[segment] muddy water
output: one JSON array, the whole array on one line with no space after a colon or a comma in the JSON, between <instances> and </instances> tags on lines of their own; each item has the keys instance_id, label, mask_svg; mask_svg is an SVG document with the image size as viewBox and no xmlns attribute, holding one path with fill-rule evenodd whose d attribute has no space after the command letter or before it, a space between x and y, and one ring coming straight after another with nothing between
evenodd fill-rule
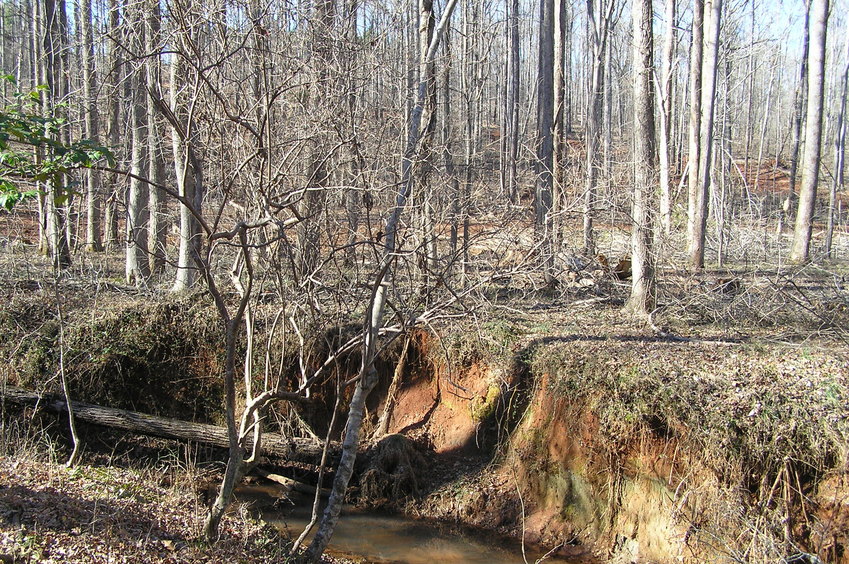
<instances>
[{"instance_id":1,"label":"muddy water","mask_svg":"<svg viewBox=\"0 0 849 564\"><path fill-rule=\"evenodd\" d=\"M397 516L355 511L345 511L333 535L329 552L338 555L362 558L369 562L403 564L522 564L526 561L534 562L544 554L529 549L523 559L520 547L511 542L485 538L456 532L440 526ZM308 511L304 508L297 508L290 512L263 512L263 519L279 527L283 533L294 537L300 534L308 520ZM550 557L544 561L562 564L577 564L583 560Z\"/></svg>"},{"instance_id":2,"label":"muddy water","mask_svg":"<svg viewBox=\"0 0 849 564\"><path fill-rule=\"evenodd\" d=\"M412 564L517 564L532 563L544 556L543 552L528 549L523 557L520 544L510 539L462 533L450 527L398 516L347 509L343 513L332 539L329 553L373 563ZM295 505L275 502L286 496L277 485L251 485L238 488L236 494L241 501L249 502L261 512L263 520L279 528L281 533L296 538L309 520L311 499L305 496L294 498ZM544 562L562 564L587 564L591 559L550 556Z\"/></svg>"}]
</instances>

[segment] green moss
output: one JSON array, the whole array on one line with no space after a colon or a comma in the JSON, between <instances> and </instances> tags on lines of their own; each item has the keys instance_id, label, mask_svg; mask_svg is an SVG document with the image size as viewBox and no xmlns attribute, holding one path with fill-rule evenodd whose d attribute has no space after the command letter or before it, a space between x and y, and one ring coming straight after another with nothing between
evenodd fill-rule
<instances>
[{"instance_id":1,"label":"green moss","mask_svg":"<svg viewBox=\"0 0 849 564\"><path fill-rule=\"evenodd\" d=\"M489 384L485 398L477 397L471 403L470 410L470 414L473 420L478 422L486 420L492 416L495 412L501 393L500 387L495 384Z\"/></svg>"}]
</instances>

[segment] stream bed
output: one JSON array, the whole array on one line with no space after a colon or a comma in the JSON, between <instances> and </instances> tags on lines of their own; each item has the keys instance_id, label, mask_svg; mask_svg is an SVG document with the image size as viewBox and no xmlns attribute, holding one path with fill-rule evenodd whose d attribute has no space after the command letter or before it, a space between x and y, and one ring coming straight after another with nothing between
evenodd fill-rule
<instances>
[{"instance_id":1,"label":"stream bed","mask_svg":"<svg viewBox=\"0 0 849 564\"><path fill-rule=\"evenodd\" d=\"M533 563L544 556L543 552L528 548L523 558L521 544L513 540L485 534L459 531L456 527L389 514L345 508L335 531L328 552L335 555L382 564L515 564ZM275 526L284 534L293 538L298 536L309 521L310 511L309 500L304 499L302 504L282 509L261 509L263 520ZM590 560L549 555L544 562L563 564L581 564ZM260 506L264 505L259 497L264 495L258 487L249 492L244 489L238 493L240 498L258 501ZM269 496L269 503L274 498Z\"/></svg>"}]
</instances>

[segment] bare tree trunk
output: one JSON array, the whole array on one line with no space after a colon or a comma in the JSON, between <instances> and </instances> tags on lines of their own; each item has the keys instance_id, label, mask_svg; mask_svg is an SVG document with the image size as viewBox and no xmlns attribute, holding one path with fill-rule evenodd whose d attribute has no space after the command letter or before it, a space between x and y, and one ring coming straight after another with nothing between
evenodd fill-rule
<instances>
[{"instance_id":1,"label":"bare tree trunk","mask_svg":"<svg viewBox=\"0 0 849 564\"><path fill-rule=\"evenodd\" d=\"M83 96L85 101L85 123L86 137L91 140L97 142L99 135L99 116L97 100L97 77L95 69L95 57L92 28L92 9L91 0L82 0L80 6L80 19L82 26ZM86 244L86 252L98 252L103 250L101 234L101 177L100 172L90 168L85 173L87 205Z\"/></svg>"},{"instance_id":2,"label":"bare tree trunk","mask_svg":"<svg viewBox=\"0 0 849 564\"><path fill-rule=\"evenodd\" d=\"M419 156L413 170L416 185L413 191L416 210L416 221L423 246L420 260L421 290L425 293L430 286L431 277L437 268L437 256L434 211L434 202L435 196L429 188L429 183L433 160L432 146L436 123L437 99L435 65L433 61L426 60L424 56L433 38L436 22L434 12L433 0L419 0L418 29L420 60L418 71L418 81L427 83L425 102L423 113L423 124L419 144Z\"/></svg>"},{"instance_id":3,"label":"bare tree trunk","mask_svg":"<svg viewBox=\"0 0 849 564\"><path fill-rule=\"evenodd\" d=\"M696 268L704 268L706 228L708 214L709 192L711 184L713 159L713 128L715 112L715 99L719 45L720 22L722 10L722 0L706 0L706 20L705 49L702 68L702 99L701 103L700 136L699 172L693 223L693 237L689 263Z\"/></svg>"},{"instance_id":4,"label":"bare tree trunk","mask_svg":"<svg viewBox=\"0 0 849 564\"><path fill-rule=\"evenodd\" d=\"M511 204L518 204L518 172L517 163L518 159L520 126L519 115L520 72L519 31L519 0L511 0L510 9L508 20L509 32L508 80L506 118L507 128L505 133L507 137L507 179L506 183L507 189L507 196Z\"/></svg>"},{"instance_id":5,"label":"bare tree trunk","mask_svg":"<svg viewBox=\"0 0 849 564\"><path fill-rule=\"evenodd\" d=\"M108 139L110 147L117 148L120 144L120 89L121 71L123 64L120 48L114 39L109 43L108 58ZM104 219L105 229L105 250L114 251L119 246L118 207L119 194L118 187L122 180L117 173L109 173L108 178L108 193L105 205L105 215ZM121 23L120 0L109 0L109 31L115 38L119 36Z\"/></svg>"},{"instance_id":6,"label":"bare tree trunk","mask_svg":"<svg viewBox=\"0 0 849 564\"><path fill-rule=\"evenodd\" d=\"M148 177L152 182L148 189L149 219L148 235L149 269L152 275L161 275L165 265L165 248L167 231L166 210L164 195L157 185L164 184L164 165L162 153L161 132L158 122L157 109L152 96L146 96L148 169ZM146 4L146 48L147 58L145 62L146 82L147 90L159 96L161 67L159 54L161 18L159 0L153 0Z\"/></svg>"},{"instance_id":7,"label":"bare tree trunk","mask_svg":"<svg viewBox=\"0 0 849 564\"><path fill-rule=\"evenodd\" d=\"M571 54L566 51L566 35L568 26L567 15L567 0L555 0L554 43L554 79L553 83L554 95L553 150L553 179L552 212L555 217L553 235L554 249L558 248L559 243L560 221L559 215L562 210L562 202L563 198L562 189L565 179L565 172L564 167L566 142L564 121L566 98L566 60Z\"/></svg>"},{"instance_id":8,"label":"bare tree trunk","mask_svg":"<svg viewBox=\"0 0 849 564\"><path fill-rule=\"evenodd\" d=\"M138 63L132 72L131 126L132 146L131 162L130 166L132 174L127 201L127 236L125 274L126 282L138 285L144 284L149 276L147 222L148 224L148 187L141 180L147 173L147 112L143 63ZM145 31L144 10L140 5L134 8L132 17L128 18L132 26L132 45L136 52L141 52L145 45Z\"/></svg>"},{"instance_id":9,"label":"bare tree trunk","mask_svg":"<svg viewBox=\"0 0 849 564\"><path fill-rule=\"evenodd\" d=\"M849 84L849 35L847 35L844 51L845 60L843 72L841 78L841 93L837 126L837 134L834 142L835 148L835 170L833 180L830 186L828 216L825 238L825 250L826 258L834 259L832 246L835 223L837 193L844 189L845 144L846 128L846 108L847 88Z\"/></svg>"},{"instance_id":10,"label":"bare tree trunk","mask_svg":"<svg viewBox=\"0 0 849 564\"><path fill-rule=\"evenodd\" d=\"M65 47L67 30L66 26L67 22L64 0L44 0L44 45L45 69L47 90L43 99L45 115L54 115L56 104L65 97L65 66L62 51ZM70 195L64 187L64 180L60 174L53 174L47 184L47 192L45 196L48 246L54 267L60 269L71 266L71 255L67 229L67 212ZM62 131L52 134L61 142Z\"/></svg>"},{"instance_id":11,"label":"bare tree trunk","mask_svg":"<svg viewBox=\"0 0 849 564\"><path fill-rule=\"evenodd\" d=\"M647 316L654 308L654 272L651 255L653 239L651 195L655 184L655 137L653 95L653 41L651 0L634 0L632 6L633 30L633 43L634 129L634 150L635 174L633 210L632 245L632 286L626 309L639 316Z\"/></svg>"},{"instance_id":12,"label":"bare tree trunk","mask_svg":"<svg viewBox=\"0 0 849 564\"><path fill-rule=\"evenodd\" d=\"M690 74L689 78L690 90L689 148L688 155L689 172L688 179L688 202L687 249L688 255L692 257L697 251L697 233L696 229L699 185L699 173L700 153L702 149L700 136L702 112L702 74L704 18L704 0L693 0L693 14L690 56Z\"/></svg>"},{"instance_id":13,"label":"bare tree trunk","mask_svg":"<svg viewBox=\"0 0 849 564\"><path fill-rule=\"evenodd\" d=\"M792 126L792 146L790 160L790 187L779 217L777 232L782 233L784 224L792 220L791 214L795 205L797 176L798 172L799 154L801 149L803 124L807 111L809 83L808 76L810 40L810 18L811 0L805 0L805 12L802 50L799 79L795 99Z\"/></svg>"},{"instance_id":14,"label":"bare tree trunk","mask_svg":"<svg viewBox=\"0 0 849 564\"><path fill-rule=\"evenodd\" d=\"M552 207L553 177L553 138L552 131L554 123L554 62L555 0L540 0L539 49L537 89L537 147L535 208L535 228L537 240L541 243L540 247L542 254L546 283L551 285L554 281L552 270L553 262L551 205Z\"/></svg>"},{"instance_id":15,"label":"bare tree trunk","mask_svg":"<svg viewBox=\"0 0 849 564\"><path fill-rule=\"evenodd\" d=\"M661 105L660 122L659 160L660 174L660 204L659 208L661 228L666 235L670 235L671 225L670 165L670 150L672 107L672 88L673 84L672 65L675 50L676 32L676 0L665 0L665 30L661 76L660 101Z\"/></svg>"},{"instance_id":16,"label":"bare tree trunk","mask_svg":"<svg viewBox=\"0 0 849 564\"><path fill-rule=\"evenodd\" d=\"M750 5L751 11L749 53L748 52L747 72L748 76L747 85L747 95L744 140L745 138L744 159L744 192L747 192L746 185L749 181L749 166L753 127L752 123L755 80L755 73L754 52L756 21L755 17L756 11L756 3L752 1Z\"/></svg>"},{"instance_id":17,"label":"bare tree trunk","mask_svg":"<svg viewBox=\"0 0 849 564\"><path fill-rule=\"evenodd\" d=\"M178 194L189 202L197 213L201 213L203 194L201 179L201 171L195 169L195 164L190 157L192 130L189 123L186 131L180 132L177 124L171 123L172 150ZM194 259L200 252L200 229L196 219L187 205L181 202L179 206L180 212L179 243L176 276L172 291L179 292L187 290L193 286L197 278L197 271ZM172 58L170 69L170 106L179 122L186 123L187 119L183 98L184 94L185 79L181 55L177 55Z\"/></svg>"},{"instance_id":18,"label":"bare tree trunk","mask_svg":"<svg viewBox=\"0 0 849 564\"><path fill-rule=\"evenodd\" d=\"M806 116L805 147L803 158L802 181L800 190L798 210L794 230L794 235L790 258L791 262L802 263L809 261L809 252L815 208L817 187L819 176L819 161L821 150L824 84L825 52L829 4L829 0L811 0L811 41L808 56L808 75L807 94L808 102Z\"/></svg>"},{"instance_id":19,"label":"bare tree trunk","mask_svg":"<svg viewBox=\"0 0 849 564\"><path fill-rule=\"evenodd\" d=\"M599 169L601 165L599 157L601 141L603 99L605 78L604 57L611 17L614 8L615 0L609 0L606 4L602 3L600 12L596 12L598 0L587 0L587 25L591 48L589 55L591 62L589 85L586 103L585 143L586 147L586 182L584 196L583 223L583 235L584 253L589 256L596 254L593 226Z\"/></svg>"},{"instance_id":20,"label":"bare tree trunk","mask_svg":"<svg viewBox=\"0 0 849 564\"><path fill-rule=\"evenodd\" d=\"M318 124L319 130L313 136L307 181L307 191L304 197L303 221L299 226L299 251L297 271L301 280L308 280L314 275L319 263L322 219L327 203L327 194L326 190L330 177L329 162L330 157L326 131L322 131L324 124ZM334 50L335 4L332 0L317 0L314 5L315 13L310 21L312 42L313 80L310 97L311 110L315 112L333 112L332 105L336 103L335 94L330 86L336 77L331 68ZM321 106L322 100L326 103L325 107Z\"/></svg>"}]
</instances>

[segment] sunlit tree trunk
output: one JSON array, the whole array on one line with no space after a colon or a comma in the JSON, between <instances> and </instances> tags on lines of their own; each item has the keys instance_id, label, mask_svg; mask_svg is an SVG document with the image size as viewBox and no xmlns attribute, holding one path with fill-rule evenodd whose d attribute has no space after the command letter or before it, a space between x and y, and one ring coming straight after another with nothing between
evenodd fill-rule
<instances>
[{"instance_id":1,"label":"sunlit tree trunk","mask_svg":"<svg viewBox=\"0 0 849 564\"><path fill-rule=\"evenodd\" d=\"M157 111L152 96L146 96L148 169L147 176L153 183L148 188L149 216L148 238L149 260L149 271L154 275L158 275L164 270L166 253L165 247L167 231L166 208L164 195L158 185L163 184L165 180L161 138L162 132L159 126ZM145 62L146 86L149 91L159 96L161 81L160 77L161 69L159 50L161 19L159 0L152 0L147 3L145 16L146 24L146 35L145 39L147 58Z\"/></svg>"},{"instance_id":2,"label":"sunlit tree trunk","mask_svg":"<svg viewBox=\"0 0 849 564\"><path fill-rule=\"evenodd\" d=\"M377 382L378 376L374 363L376 357L379 332L383 324L384 310L392 280L393 264L397 247L397 238L400 220L410 198L413 184L412 173L413 162L416 156L428 83L422 81L419 85L415 105L412 109L406 149L402 165L402 176L394 207L386 220L385 229L385 244L381 261L382 268L375 281L365 324L363 348L359 377L349 405L349 413L345 428L342 450L329 499L315 536L303 557L310 562L318 561L330 541L338 521L348 484L353 473L366 404L366 400ZM429 47L422 57L425 62L434 59L444 31L449 21L457 0L449 0Z\"/></svg>"},{"instance_id":3,"label":"sunlit tree trunk","mask_svg":"<svg viewBox=\"0 0 849 564\"><path fill-rule=\"evenodd\" d=\"M62 51L65 46L67 34L67 17L65 12L66 6L64 0L44 0L43 8L44 26L43 46L46 90L43 99L45 115L63 114L56 111L56 103L62 100L65 94L65 69ZM65 188L63 175L53 174L47 184L47 192L45 196L48 246L54 267L63 269L71 266L71 254L67 229L67 211L70 194ZM64 133L60 132L54 135L60 136Z\"/></svg>"},{"instance_id":4,"label":"sunlit tree trunk","mask_svg":"<svg viewBox=\"0 0 849 564\"><path fill-rule=\"evenodd\" d=\"M107 63L108 69L107 82L108 104L108 144L115 149L119 148L121 135L120 126L121 104L121 72L123 65L121 49L115 40L108 42L108 52ZM118 202L120 198L118 186L124 181L117 173L110 173L107 177L108 192L106 195L104 221L105 234L104 232L105 248L108 252L118 249L119 243ZM108 28L110 34L116 37L120 36L121 15L120 0L109 0Z\"/></svg>"},{"instance_id":5,"label":"sunlit tree trunk","mask_svg":"<svg viewBox=\"0 0 849 564\"><path fill-rule=\"evenodd\" d=\"M653 240L651 196L656 182L654 109L653 104L653 45L651 0L633 0L632 8L633 28L633 62L634 114L634 172L632 244L632 287L626 308L637 315L648 315L654 307L654 272L651 253Z\"/></svg>"},{"instance_id":6,"label":"sunlit tree trunk","mask_svg":"<svg viewBox=\"0 0 849 564\"><path fill-rule=\"evenodd\" d=\"M805 139L805 145L802 163L802 180L799 197L799 202L790 257L791 262L800 263L808 261L816 200L817 187L819 176L819 162L821 150L826 40L829 5L829 0L812 0L810 10L811 22L808 61L807 105Z\"/></svg>"},{"instance_id":7,"label":"sunlit tree trunk","mask_svg":"<svg viewBox=\"0 0 849 564\"><path fill-rule=\"evenodd\" d=\"M170 105L178 123L171 123L172 153L175 172L177 190L180 196L186 200L196 213L201 213L203 197L202 171L196 169L196 163L190 157L190 144L195 129L189 121L186 109L186 79L183 62L180 55L172 58L170 69ZM199 254L201 242L199 225L189 206L182 203L179 206L180 214L179 241L176 276L172 291L177 292L185 291L193 286L197 279L197 270L194 258ZM180 123L185 124L185 131L179 131L178 127Z\"/></svg>"},{"instance_id":8,"label":"sunlit tree trunk","mask_svg":"<svg viewBox=\"0 0 849 564\"><path fill-rule=\"evenodd\" d=\"M702 69L702 92L700 128L700 147L698 167L699 174L694 212L692 245L690 255L690 265L696 268L704 268L704 261L707 219L708 215L709 193L712 179L714 126L717 70L719 51L719 36L722 5L722 0L708 0L705 4L705 46Z\"/></svg>"},{"instance_id":9,"label":"sunlit tree trunk","mask_svg":"<svg viewBox=\"0 0 849 564\"><path fill-rule=\"evenodd\" d=\"M301 214L305 219L299 226L298 257L297 270L300 280L310 285L310 279L316 272L320 256L322 220L327 203L327 187L330 178L328 133L323 123L318 123L312 139L307 174L307 191L304 196L304 203ZM319 115L329 116L334 110L331 106L338 102L331 84L336 78L330 67L333 59L336 6L332 0L317 0L314 4L314 13L310 21L313 74L309 103L310 110Z\"/></svg>"},{"instance_id":10,"label":"sunlit tree trunk","mask_svg":"<svg viewBox=\"0 0 849 564\"><path fill-rule=\"evenodd\" d=\"M688 181L687 251L690 257L699 252L697 248L697 213L699 186L699 172L700 154L702 149L700 136L702 113L702 80L704 0L693 0L693 14L689 68L690 112L689 128Z\"/></svg>"},{"instance_id":11,"label":"sunlit tree trunk","mask_svg":"<svg viewBox=\"0 0 849 564\"><path fill-rule=\"evenodd\" d=\"M99 140L99 113L97 101L97 77L94 64L95 57L92 27L92 9L91 0L82 0L80 4L80 20L82 27L83 96L85 105L85 133L87 138L96 142ZM87 207L86 240L86 250L90 252L103 251L101 232L101 175L99 171L91 169L85 172Z\"/></svg>"},{"instance_id":12,"label":"sunlit tree trunk","mask_svg":"<svg viewBox=\"0 0 849 564\"><path fill-rule=\"evenodd\" d=\"M608 0L598 5L598 0L587 0L587 29L589 36L590 50L589 89L587 94L586 109L585 143L586 147L586 179L584 195L583 222L583 238L584 254L595 255L594 220L599 169L602 164L599 157L601 150L602 116L605 75L604 58L611 18L615 5L615 0Z\"/></svg>"},{"instance_id":13,"label":"sunlit tree trunk","mask_svg":"<svg viewBox=\"0 0 849 564\"><path fill-rule=\"evenodd\" d=\"M828 217L825 238L825 256L830 259L834 258L832 246L835 227L835 221L837 193L843 191L844 183L845 148L846 126L846 108L847 88L849 84L849 35L847 35L844 51L845 62L840 81L841 85L841 95L839 103L839 111L837 125L837 134L834 141L835 151L835 173L830 186L829 197Z\"/></svg>"},{"instance_id":14,"label":"sunlit tree trunk","mask_svg":"<svg viewBox=\"0 0 849 564\"><path fill-rule=\"evenodd\" d=\"M803 139L803 126L807 111L808 97L808 69L809 65L811 0L805 0L805 7L804 26L801 61L799 72L799 80L795 94L792 123L792 145L790 159L790 170L789 174L790 184L788 192L780 213L777 229L779 234L783 231L785 223L792 221L792 213L796 204L796 189L798 172L799 156Z\"/></svg>"},{"instance_id":15,"label":"sunlit tree trunk","mask_svg":"<svg viewBox=\"0 0 849 564\"><path fill-rule=\"evenodd\" d=\"M537 88L537 146L536 187L534 207L536 237L541 243L547 284L553 282L552 273L552 237L551 214L553 183L553 141L554 109L554 47L555 15L554 10L555 0L540 0L539 49Z\"/></svg>"},{"instance_id":16,"label":"sunlit tree trunk","mask_svg":"<svg viewBox=\"0 0 849 564\"><path fill-rule=\"evenodd\" d=\"M132 87L132 97L130 104L132 149L130 168L133 175L130 179L127 200L127 232L125 272L126 282L138 285L145 283L150 274L148 259L148 186L140 180L147 174L147 113L144 69L142 63L138 63L131 73ZM133 11L133 17L129 19L132 26L132 44L137 53L144 48L144 15L142 6L136 6Z\"/></svg>"},{"instance_id":17,"label":"sunlit tree trunk","mask_svg":"<svg viewBox=\"0 0 849 564\"><path fill-rule=\"evenodd\" d=\"M659 207L661 228L666 235L670 233L671 225L670 148L672 113L672 101L673 85L672 64L675 50L676 34L676 0L666 0L664 13L665 21L665 32L663 50L663 56L660 80L660 102L661 106L660 119L659 161L660 173L660 203Z\"/></svg>"}]
</instances>

